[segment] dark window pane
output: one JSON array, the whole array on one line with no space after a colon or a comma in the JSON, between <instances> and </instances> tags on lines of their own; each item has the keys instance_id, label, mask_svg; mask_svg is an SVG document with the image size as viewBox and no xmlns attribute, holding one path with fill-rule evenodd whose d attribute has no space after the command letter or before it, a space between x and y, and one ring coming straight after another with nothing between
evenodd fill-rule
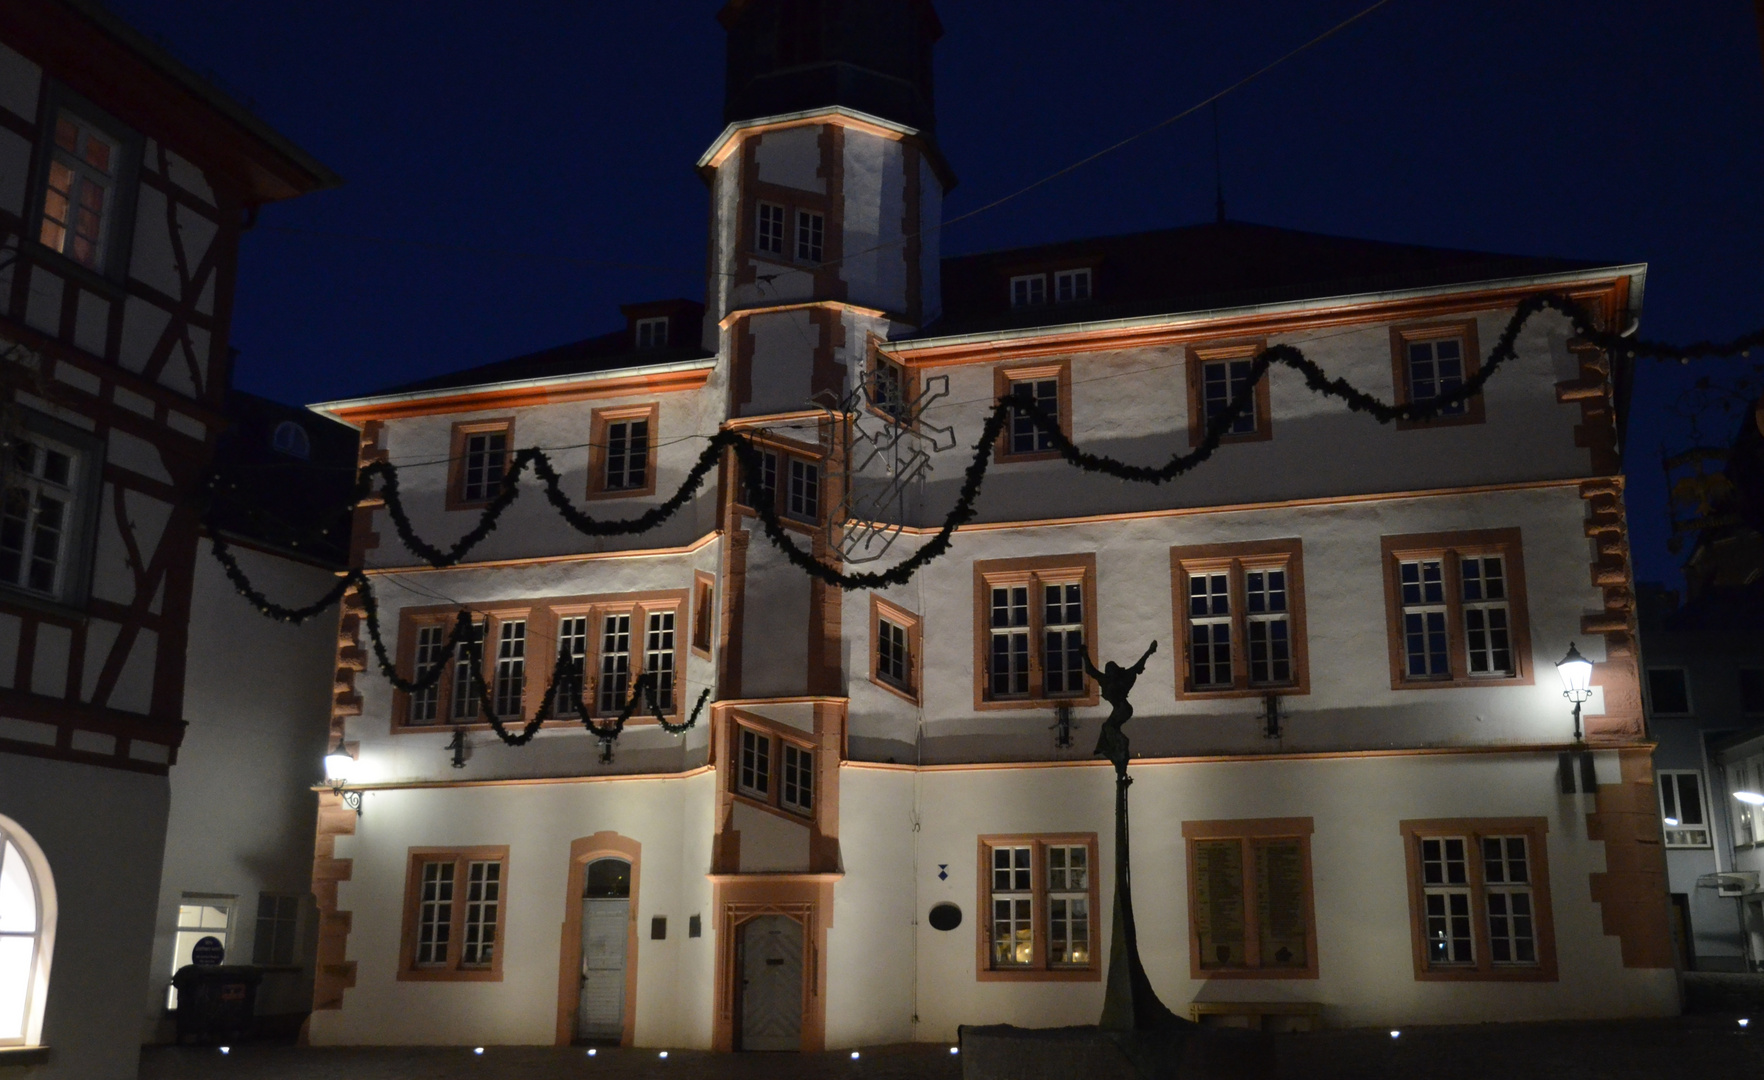
<instances>
[{"instance_id":1,"label":"dark window pane","mask_svg":"<svg viewBox=\"0 0 1764 1080\"><path fill-rule=\"evenodd\" d=\"M1668 667L1648 670L1648 681L1653 710L1656 714L1680 715L1690 713L1685 671Z\"/></svg>"}]
</instances>

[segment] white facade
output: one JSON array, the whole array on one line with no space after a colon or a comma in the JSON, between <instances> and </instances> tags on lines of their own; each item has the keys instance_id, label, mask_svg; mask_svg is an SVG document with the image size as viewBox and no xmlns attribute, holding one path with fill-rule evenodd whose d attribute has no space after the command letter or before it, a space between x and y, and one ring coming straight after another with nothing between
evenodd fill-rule
<instances>
[{"instance_id":1,"label":"white facade","mask_svg":"<svg viewBox=\"0 0 1764 1080\"><path fill-rule=\"evenodd\" d=\"M631 537L586 538L564 524L533 483L461 566L433 570L406 552L384 508L363 508L355 532L388 646L408 680L461 609L488 625L485 679L532 715L575 618L586 619L585 703L603 716L618 672L667 664L652 635L673 626L674 722L710 691L698 725L678 736L636 719L604 763L598 740L571 720L550 722L527 747L504 747L480 716L458 712L453 669L430 698L398 692L374 661L360 601L344 605L334 724L365 802L359 817L322 795L315 872L321 927L313 1043L570 1043L587 962L580 906L595 859L627 859L632 879L623 1043L650 1046L817 1048L952 1037L961 1023L1081 1024L1099 1015L1113 860L1111 772L1090 754L1105 713L1090 682L1062 687L1046 635L1122 664L1159 642L1134 690L1132 817L1140 949L1154 987L1174 1011L1301 1001L1335 1026L1666 1015L1677 1009L1652 771L1641 723L1610 363L1553 312L1527 322L1507 363L1460 422L1381 425L1307 389L1296 371L1272 370L1253 432L1170 484L1126 484L1081 473L1033 442L1005 445L952 549L901 586L840 592L795 569L766 534L732 458L666 526ZM363 429L363 458L399 465L403 503L425 539L449 542L479 521L487 445L553 447L564 493L598 519L629 518L671 496L714 430L743 430L773 459L775 509L790 540L826 565L892 475L866 448L896 422L874 400L879 372L938 399L903 424L932 467L896 494L901 535L885 558L843 570L887 569L932 539L955 501L983 422L1014 379L1040 385L1081 449L1152 465L1190 447L1211 361L1285 343L1384 402L1418 394L1411 342L1451 341L1484 361L1524 296L1568 293L1602 326L1627 327L1639 309L1643 269L1585 265L1417 275L1414 288L1324 290L1232 305L1102 306L1131 287L1108 262L1119 238L997 255L995 319L968 294L956 323L935 239L945 181L931 140L888 120L836 107L734 122L699 163L714 195L706 357L630 357L581 374L390 393L318 407ZM1415 679L1400 581L1405 562L1448 568L1451 663ZM1295 663L1256 676L1243 660L1245 574L1280 569ZM1210 573L1235 597L1229 685L1202 677L1186 590ZM1472 667L1466 578L1477 567L1502 576L1512 652ZM651 416L651 485L611 492L605 455L630 451L610 423ZM1049 277L1078 264L1091 271L1073 306L1010 311L1011 275ZM1580 746L1554 666L1573 642L1597 667ZM1469 844L1459 901L1424 877L1438 837ZM754 962L760 955L802 973L782 1004ZM1426 920L1434 902L1467 905L1461 941ZM992 915L1021 890L1022 937L995 937ZM1011 604L1023 610L1024 684L1012 683ZM947 902L963 913L955 930L933 930L929 912ZM1021 850L1022 882L986 867ZM1303 235L1244 227L1243 244ZM1055 745L1067 705L1074 738ZM1055 858L1087 872L1055 879ZM524 685L508 659L524 646Z\"/></svg>"}]
</instances>

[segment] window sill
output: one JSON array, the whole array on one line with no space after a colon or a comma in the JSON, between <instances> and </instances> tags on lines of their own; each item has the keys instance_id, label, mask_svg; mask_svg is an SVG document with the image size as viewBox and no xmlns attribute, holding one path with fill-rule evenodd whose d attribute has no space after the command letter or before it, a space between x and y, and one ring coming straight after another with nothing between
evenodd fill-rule
<instances>
[{"instance_id":1,"label":"window sill","mask_svg":"<svg viewBox=\"0 0 1764 1080\"><path fill-rule=\"evenodd\" d=\"M1400 431L1424 430L1483 424L1486 418L1479 408L1473 408L1471 412L1464 415L1438 417L1423 421L1398 420L1395 424L1396 429Z\"/></svg>"},{"instance_id":2,"label":"window sill","mask_svg":"<svg viewBox=\"0 0 1764 1080\"><path fill-rule=\"evenodd\" d=\"M1315 980L1319 978L1318 968L1314 965L1304 968L1198 968L1194 977L1203 980Z\"/></svg>"},{"instance_id":3,"label":"window sill","mask_svg":"<svg viewBox=\"0 0 1764 1080\"><path fill-rule=\"evenodd\" d=\"M1101 970L1100 966L1088 968L1034 969L1000 969L982 968L977 973L977 981L984 982L1101 982Z\"/></svg>"},{"instance_id":4,"label":"window sill","mask_svg":"<svg viewBox=\"0 0 1764 1080\"><path fill-rule=\"evenodd\" d=\"M30 1066L44 1064L50 1060L51 1048L45 1045L40 1046L0 1047L0 1068Z\"/></svg>"},{"instance_id":5,"label":"window sill","mask_svg":"<svg viewBox=\"0 0 1764 1080\"><path fill-rule=\"evenodd\" d=\"M502 972L497 968L479 970L457 970L453 969L435 970L420 969L414 970L400 970L397 976L398 981L437 982L501 982L503 978Z\"/></svg>"},{"instance_id":6,"label":"window sill","mask_svg":"<svg viewBox=\"0 0 1764 1080\"><path fill-rule=\"evenodd\" d=\"M645 497L655 495L655 485L651 484L640 488L595 489L585 492L584 499L592 501L601 501Z\"/></svg>"},{"instance_id":7,"label":"window sill","mask_svg":"<svg viewBox=\"0 0 1764 1080\"><path fill-rule=\"evenodd\" d=\"M1290 685L1238 688L1212 688L1178 691L1176 697L1178 701L1214 700L1218 699L1252 699L1264 697L1268 695L1287 696L1307 695L1309 691L1307 685Z\"/></svg>"},{"instance_id":8,"label":"window sill","mask_svg":"<svg viewBox=\"0 0 1764 1080\"><path fill-rule=\"evenodd\" d=\"M0 584L0 607L11 606L23 607L39 613L83 623L88 619L88 613L84 606L25 591L14 586Z\"/></svg>"},{"instance_id":9,"label":"window sill","mask_svg":"<svg viewBox=\"0 0 1764 1080\"><path fill-rule=\"evenodd\" d=\"M1557 975L1553 965L1540 965L1535 967L1514 968L1464 969L1429 969L1416 974L1417 981L1472 982L1557 982Z\"/></svg>"},{"instance_id":10,"label":"window sill","mask_svg":"<svg viewBox=\"0 0 1764 1080\"><path fill-rule=\"evenodd\" d=\"M1012 453L1001 451L995 454L995 461L1000 464L1026 463L1061 459L1062 455L1056 450L1048 450L1020 453Z\"/></svg>"},{"instance_id":11,"label":"window sill","mask_svg":"<svg viewBox=\"0 0 1764 1080\"><path fill-rule=\"evenodd\" d=\"M1460 677L1448 679L1394 679L1390 688L1399 691L1493 687L1533 686L1534 680L1530 672L1518 675L1498 678Z\"/></svg>"},{"instance_id":12,"label":"window sill","mask_svg":"<svg viewBox=\"0 0 1764 1080\"><path fill-rule=\"evenodd\" d=\"M1101 700L1098 692L1094 689L1091 693L1081 696L1049 698L1025 698L991 699L981 698L976 704L976 708L984 711L1043 709L1054 709L1066 704L1075 708L1094 706Z\"/></svg>"},{"instance_id":13,"label":"window sill","mask_svg":"<svg viewBox=\"0 0 1764 1080\"><path fill-rule=\"evenodd\" d=\"M914 705L919 705L919 698L917 694L885 678L877 676L872 676L869 681L874 685Z\"/></svg>"},{"instance_id":14,"label":"window sill","mask_svg":"<svg viewBox=\"0 0 1764 1080\"><path fill-rule=\"evenodd\" d=\"M125 298L127 290L126 276L112 274L106 271L90 267L35 240L30 240L25 246L29 248L32 257L47 269L66 275L105 298L118 303Z\"/></svg>"}]
</instances>

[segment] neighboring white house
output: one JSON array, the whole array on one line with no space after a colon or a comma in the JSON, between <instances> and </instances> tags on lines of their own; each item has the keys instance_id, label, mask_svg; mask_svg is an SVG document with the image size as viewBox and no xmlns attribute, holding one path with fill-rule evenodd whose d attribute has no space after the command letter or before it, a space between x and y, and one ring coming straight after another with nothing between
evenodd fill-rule
<instances>
[{"instance_id":1,"label":"neighboring white house","mask_svg":"<svg viewBox=\"0 0 1764 1080\"><path fill-rule=\"evenodd\" d=\"M193 707L186 687L200 517L197 496L224 421L235 269L244 223L257 206L337 183L333 175L92 0L10 0L0 6L0 444L4 444L0 507L0 1070L23 1065L32 1080L126 1080L138 1072L140 999L146 988L173 770Z\"/></svg>"},{"instance_id":2,"label":"neighboring white house","mask_svg":"<svg viewBox=\"0 0 1764 1080\"><path fill-rule=\"evenodd\" d=\"M336 653L335 621L321 616L296 627L266 619L242 599L208 550L206 536L196 558L185 681L187 726L172 780L144 1036L150 1041L169 1041L175 1033L174 971L189 963L195 942L214 935L225 948L225 963L255 965L264 977L255 994L259 1036L295 1036L311 1007L317 924L309 887L319 761L327 748L330 676ZM220 530L250 578L284 597L317 597L331 587L348 554L347 502L356 447L354 432L322 417L234 390L227 397L228 426L216 448L221 487L207 525Z\"/></svg>"},{"instance_id":3,"label":"neighboring white house","mask_svg":"<svg viewBox=\"0 0 1764 1080\"><path fill-rule=\"evenodd\" d=\"M359 599L343 608L334 712L360 814L321 794L314 871L321 919L313 1044L572 1042L784 1050L952 1038L959 1024L1081 1025L1099 1016L1112 869L1113 773L1091 754L1105 710L1079 656L1130 663L1158 642L1133 695L1135 901L1144 966L1166 1004L1314 1002L1331 1025L1671 1015L1678 1007L1653 769L1642 722L1619 453L1628 364L1577 341L1567 319L1548 313L1524 325L1513 360L1458 412L1431 423L1378 425L1277 367L1256 389L1256 406L1210 460L1173 483L1128 485L1070 468L1027 423L1006 426L972 521L906 585L841 592L795 569L761 529L733 459L665 526L633 536L590 540L566 526L533 483L465 563L433 570L404 550L383 508L359 510L354 541L405 678L429 669L457 611L473 613L498 714L534 716L559 654L578 667L585 707L607 718L641 672L660 677L671 722L712 701L683 736L635 720L602 764L598 739L565 720L516 749L494 737L456 664L431 691L398 693L371 657ZM804 551L847 570L887 569L929 542L954 503L984 421L1000 395L1026 389L1083 449L1153 465L1191 447L1263 345L1294 344L1329 372L1388 401L1426 400L1474 374L1526 296L1566 293L1602 326L1626 330L1638 316L1644 268L1443 251L1226 222L943 259L936 231L952 176L931 134L931 3L796 4L730 3L728 125L698 164L714 195L707 311L683 301L629 307L621 333L316 409L362 429L363 459L394 462L415 529L443 545L474 526L516 448L547 447L569 497L596 517L630 518L670 497L716 430L748 431L765 453L756 485ZM1594 790L1587 791L1555 666L1573 644L1597 665L1585 718Z\"/></svg>"}]
</instances>

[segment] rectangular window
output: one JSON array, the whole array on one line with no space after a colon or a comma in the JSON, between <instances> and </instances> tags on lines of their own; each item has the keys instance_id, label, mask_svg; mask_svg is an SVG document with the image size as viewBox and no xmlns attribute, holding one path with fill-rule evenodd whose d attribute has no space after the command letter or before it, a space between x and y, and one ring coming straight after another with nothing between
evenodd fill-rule
<instances>
[{"instance_id":1,"label":"rectangular window","mask_svg":"<svg viewBox=\"0 0 1764 1080\"><path fill-rule=\"evenodd\" d=\"M881 618L879 622L879 629L877 674L882 678L902 688L908 687L908 674L910 667L908 644L908 633L906 628L887 618Z\"/></svg>"},{"instance_id":2,"label":"rectangular window","mask_svg":"<svg viewBox=\"0 0 1764 1080\"><path fill-rule=\"evenodd\" d=\"M291 966L296 962L301 898L297 896L260 893L253 944L253 964L259 966Z\"/></svg>"},{"instance_id":3,"label":"rectangular window","mask_svg":"<svg viewBox=\"0 0 1764 1080\"><path fill-rule=\"evenodd\" d=\"M1695 848L1709 847L1711 842L1702 794L1700 773L1693 770L1662 770L1657 773L1665 847Z\"/></svg>"},{"instance_id":4,"label":"rectangular window","mask_svg":"<svg viewBox=\"0 0 1764 1080\"><path fill-rule=\"evenodd\" d=\"M622 490L645 487L647 483L648 465L649 425L647 420L615 421L607 425L607 457L604 483L607 490Z\"/></svg>"},{"instance_id":5,"label":"rectangular window","mask_svg":"<svg viewBox=\"0 0 1764 1080\"><path fill-rule=\"evenodd\" d=\"M710 574L700 571L695 573L692 615L693 620L692 639L692 648L708 658L711 651L714 632L714 579Z\"/></svg>"},{"instance_id":6,"label":"rectangular window","mask_svg":"<svg viewBox=\"0 0 1764 1080\"><path fill-rule=\"evenodd\" d=\"M876 356L872 361L869 383L870 404L876 411L893 420L904 421L908 414L908 376L901 366Z\"/></svg>"},{"instance_id":7,"label":"rectangular window","mask_svg":"<svg viewBox=\"0 0 1764 1080\"><path fill-rule=\"evenodd\" d=\"M521 619L499 620L497 656L492 695L495 712L498 717L519 717L524 711L526 631L526 621Z\"/></svg>"},{"instance_id":8,"label":"rectangular window","mask_svg":"<svg viewBox=\"0 0 1764 1080\"><path fill-rule=\"evenodd\" d=\"M635 325L637 350L642 351L667 348L668 342L669 319L664 316L638 319Z\"/></svg>"},{"instance_id":9,"label":"rectangular window","mask_svg":"<svg viewBox=\"0 0 1764 1080\"><path fill-rule=\"evenodd\" d=\"M627 497L654 493L656 483L655 464L658 429L659 404L651 403L593 410L589 449L587 496L591 499Z\"/></svg>"},{"instance_id":10,"label":"rectangular window","mask_svg":"<svg viewBox=\"0 0 1764 1080\"><path fill-rule=\"evenodd\" d=\"M425 967L446 967L452 944L451 938L455 863L451 860L443 862L428 862L423 865L420 891L416 964Z\"/></svg>"},{"instance_id":11,"label":"rectangular window","mask_svg":"<svg viewBox=\"0 0 1764 1080\"><path fill-rule=\"evenodd\" d=\"M1460 390L1479 370L1476 322L1472 320L1453 323L1391 328L1393 379L1399 401L1404 404L1425 404ZM1427 421L1397 421L1400 431L1428 426L1483 422L1485 412L1483 395L1478 395L1443 406L1437 416Z\"/></svg>"},{"instance_id":12,"label":"rectangular window","mask_svg":"<svg viewBox=\"0 0 1764 1080\"><path fill-rule=\"evenodd\" d=\"M742 727L739 732L739 773L738 788L742 793L765 801L770 793L771 759L771 738L751 728Z\"/></svg>"},{"instance_id":13,"label":"rectangular window","mask_svg":"<svg viewBox=\"0 0 1764 1080\"><path fill-rule=\"evenodd\" d=\"M872 594L870 608L871 652L870 676L873 683L910 701L917 702L920 673L920 651L921 633L919 616Z\"/></svg>"},{"instance_id":14,"label":"rectangular window","mask_svg":"<svg viewBox=\"0 0 1764 1080\"><path fill-rule=\"evenodd\" d=\"M1097 884L1094 873L1096 844L1094 835L980 838L981 910L987 914L979 926L982 981L1003 979L1040 980L1096 980L1100 969L1094 949Z\"/></svg>"},{"instance_id":15,"label":"rectangular window","mask_svg":"<svg viewBox=\"0 0 1764 1080\"><path fill-rule=\"evenodd\" d=\"M600 670L597 710L601 715L616 715L622 711L630 696L631 613L624 612L604 615L601 624Z\"/></svg>"},{"instance_id":16,"label":"rectangular window","mask_svg":"<svg viewBox=\"0 0 1764 1080\"><path fill-rule=\"evenodd\" d=\"M1086 268L1055 272L1055 283L1055 298L1058 303L1071 303L1087 301L1091 298L1091 270Z\"/></svg>"},{"instance_id":17,"label":"rectangular window","mask_svg":"<svg viewBox=\"0 0 1764 1080\"><path fill-rule=\"evenodd\" d=\"M1465 378L1462 341L1458 339L1443 339L1434 341L1409 343L1407 351L1407 365L1411 403L1423 404L1461 389ZM1442 406L1440 416L1459 416L1465 413L1468 403L1460 401Z\"/></svg>"},{"instance_id":18,"label":"rectangular window","mask_svg":"<svg viewBox=\"0 0 1764 1080\"><path fill-rule=\"evenodd\" d=\"M1178 693L1195 695L1260 694L1272 690L1308 691L1302 587L1302 543L1296 539L1172 548L1172 567L1178 649Z\"/></svg>"},{"instance_id":19,"label":"rectangular window","mask_svg":"<svg viewBox=\"0 0 1764 1080\"><path fill-rule=\"evenodd\" d=\"M647 622L643 672L652 677L648 692L648 703L667 713L674 711L675 699L675 611L647 611Z\"/></svg>"},{"instance_id":20,"label":"rectangular window","mask_svg":"<svg viewBox=\"0 0 1764 1080\"><path fill-rule=\"evenodd\" d=\"M1533 676L1528 661L1529 639L1519 529L1498 529L1459 533L1386 537L1382 539L1390 629L1392 687L1466 686L1497 682L1529 684Z\"/></svg>"},{"instance_id":21,"label":"rectangular window","mask_svg":"<svg viewBox=\"0 0 1764 1080\"><path fill-rule=\"evenodd\" d=\"M1091 599L1094 594L1094 555L1084 555L1065 560L1060 557L976 562L976 667L981 670L976 705L1069 700L1094 701L1096 690L1084 675L1084 653L1096 627Z\"/></svg>"},{"instance_id":22,"label":"rectangular window","mask_svg":"<svg viewBox=\"0 0 1764 1080\"><path fill-rule=\"evenodd\" d=\"M229 933L231 917L236 898L229 896L184 893L178 911L171 968L172 974L193 963L193 952L197 942L210 937L217 938L224 950L230 946ZM178 1008L177 989L168 986L167 1009Z\"/></svg>"},{"instance_id":23,"label":"rectangular window","mask_svg":"<svg viewBox=\"0 0 1764 1080\"><path fill-rule=\"evenodd\" d=\"M461 495L463 501L472 502L490 501L498 491L506 466L507 434L502 432L483 432L467 435L466 442L463 485Z\"/></svg>"},{"instance_id":24,"label":"rectangular window","mask_svg":"<svg viewBox=\"0 0 1764 1080\"><path fill-rule=\"evenodd\" d=\"M820 477L818 465L793 456L789 461L789 485L786 510L788 516L797 520L813 523L819 521L820 499Z\"/></svg>"},{"instance_id":25,"label":"rectangular window","mask_svg":"<svg viewBox=\"0 0 1764 1080\"><path fill-rule=\"evenodd\" d=\"M480 507L492 501L500 494L512 444L512 419L454 425L447 509L464 509Z\"/></svg>"},{"instance_id":26,"label":"rectangular window","mask_svg":"<svg viewBox=\"0 0 1764 1080\"><path fill-rule=\"evenodd\" d=\"M453 665L451 695L451 718L455 721L473 721L479 716L479 700L474 672L482 669L482 648L488 623L484 622L473 622L466 636L460 643Z\"/></svg>"},{"instance_id":27,"label":"rectangular window","mask_svg":"<svg viewBox=\"0 0 1764 1080\"><path fill-rule=\"evenodd\" d=\"M64 580L72 551L71 538L76 525L79 474L76 451L31 434L14 437L11 466L5 473L4 505L0 509L0 581L41 595L60 596L71 583Z\"/></svg>"},{"instance_id":28,"label":"rectangular window","mask_svg":"<svg viewBox=\"0 0 1764 1080\"><path fill-rule=\"evenodd\" d=\"M1258 428L1251 377L1254 362L1248 358L1204 362L1201 367L1203 423L1209 426L1240 396L1249 395L1250 404L1246 411L1239 414L1224 431L1228 435L1241 435L1254 434Z\"/></svg>"},{"instance_id":29,"label":"rectangular window","mask_svg":"<svg viewBox=\"0 0 1764 1080\"><path fill-rule=\"evenodd\" d=\"M61 109L56 118L43 199L39 239L42 244L89 268L103 270L112 222L118 211L118 179L122 159L120 143L79 117Z\"/></svg>"},{"instance_id":30,"label":"rectangular window","mask_svg":"<svg viewBox=\"0 0 1764 1080\"><path fill-rule=\"evenodd\" d=\"M1554 980L1556 975L1544 836L1547 826L1544 818L1407 821L1400 824L1407 852L1416 978L1423 980Z\"/></svg>"},{"instance_id":31,"label":"rectangular window","mask_svg":"<svg viewBox=\"0 0 1764 1080\"><path fill-rule=\"evenodd\" d=\"M1013 408L1007 428L1008 454L1019 455L1053 450L1053 439L1047 430L1038 425L1030 410ZM1059 383L1057 379L1012 380L1009 385L1009 396L1030 398L1055 424L1059 422Z\"/></svg>"},{"instance_id":32,"label":"rectangular window","mask_svg":"<svg viewBox=\"0 0 1764 1080\"><path fill-rule=\"evenodd\" d=\"M413 675L419 679L433 671L438 664L442 663L448 628L440 624L429 624L417 627ZM441 697L444 674L432 684L409 695L407 716L409 724L431 724L440 720L439 704Z\"/></svg>"},{"instance_id":33,"label":"rectangular window","mask_svg":"<svg viewBox=\"0 0 1764 1080\"><path fill-rule=\"evenodd\" d=\"M1015 276L1010 279L1011 307L1016 308L1039 306L1045 304L1047 283L1045 274Z\"/></svg>"},{"instance_id":34,"label":"rectangular window","mask_svg":"<svg viewBox=\"0 0 1764 1080\"><path fill-rule=\"evenodd\" d=\"M778 479L778 462L779 456L775 451L757 450L759 461L758 475L752 479L751 487L757 490L751 492L743 491L744 497L754 499L760 505L775 508L777 501Z\"/></svg>"},{"instance_id":35,"label":"rectangular window","mask_svg":"<svg viewBox=\"0 0 1764 1080\"><path fill-rule=\"evenodd\" d=\"M579 715L585 688L586 662L588 647L588 616L563 616L557 622L557 655L556 682L551 710L554 717L566 719Z\"/></svg>"},{"instance_id":36,"label":"rectangular window","mask_svg":"<svg viewBox=\"0 0 1764 1080\"><path fill-rule=\"evenodd\" d=\"M1081 582L1043 584L1042 593L1044 604L1042 627L1044 685L1048 696L1069 696L1083 693L1085 688L1084 655L1083 586Z\"/></svg>"},{"instance_id":37,"label":"rectangular window","mask_svg":"<svg viewBox=\"0 0 1764 1080\"><path fill-rule=\"evenodd\" d=\"M1317 978L1317 954L1310 857L1311 818L1185 821L1181 830L1188 846L1191 974L1195 978Z\"/></svg>"},{"instance_id":38,"label":"rectangular window","mask_svg":"<svg viewBox=\"0 0 1764 1080\"><path fill-rule=\"evenodd\" d=\"M502 900L508 872L506 847L478 847L470 848L410 848L399 979L423 981L501 981L501 943L506 933L506 907Z\"/></svg>"},{"instance_id":39,"label":"rectangular window","mask_svg":"<svg viewBox=\"0 0 1764 1080\"><path fill-rule=\"evenodd\" d=\"M499 861L475 860L467 863L467 888L460 964L462 968L490 968L494 959L500 908L501 865Z\"/></svg>"},{"instance_id":40,"label":"rectangular window","mask_svg":"<svg viewBox=\"0 0 1764 1080\"><path fill-rule=\"evenodd\" d=\"M782 779L781 802L784 808L803 814L810 814L813 808L814 768L814 756L812 751L785 741L782 748L783 775Z\"/></svg>"},{"instance_id":41,"label":"rectangular window","mask_svg":"<svg viewBox=\"0 0 1764 1080\"><path fill-rule=\"evenodd\" d=\"M760 202L757 209L756 250L761 253L781 256L785 254L786 210L782 205Z\"/></svg>"},{"instance_id":42,"label":"rectangular window","mask_svg":"<svg viewBox=\"0 0 1764 1080\"><path fill-rule=\"evenodd\" d=\"M1680 668L1648 668L1647 675L1649 697L1655 715L1687 715L1692 712L1688 690L1687 672Z\"/></svg>"},{"instance_id":43,"label":"rectangular window","mask_svg":"<svg viewBox=\"0 0 1764 1080\"><path fill-rule=\"evenodd\" d=\"M825 223L825 218L823 214L802 210L798 210L797 218L796 261L819 264L823 258Z\"/></svg>"}]
</instances>

